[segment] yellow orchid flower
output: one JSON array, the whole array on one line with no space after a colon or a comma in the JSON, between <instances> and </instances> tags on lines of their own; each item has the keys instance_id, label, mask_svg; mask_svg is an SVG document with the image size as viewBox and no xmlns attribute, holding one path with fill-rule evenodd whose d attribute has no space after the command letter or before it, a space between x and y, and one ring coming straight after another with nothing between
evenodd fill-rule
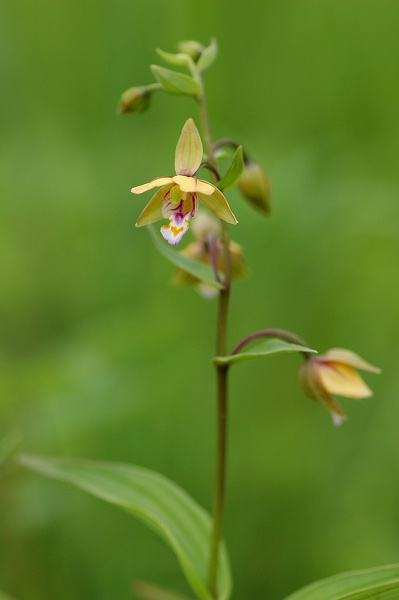
<instances>
[{"instance_id":1,"label":"yellow orchid flower","mask_svg":"<svg viewBox=\"0 0 399 600\"><path fill-rule=\"evenodd\" d=\"M346 418L346 414L332 396L337 395L349 398L358 399L372 396L372 392L355 369L358 369L375 373L381 373L380 369L369 364L356 354L346 349L336 348L328 351L324 354L309 357L302 366L300 374L302 386L307 394L312 398L321 402L331 411L334 423L338 426Z\"/></svg>"},{"instance_id":2,"label":"yellow orchid flower","mask_svg":"<svg viewBox=\"0 0 399 600\"><path fill-rule=\"evenodd\" d=\"M132 188L131 193L140 194L148 190L158 187L160 188L151 199L140 215L136 224L137 227L151 224L163 218L169 219L169 223L161 227L161 234L172 246L179 243L189 227L190 221L196 214L198 207L198 198L202 201L208 209L221 219L234 225L238 222L231 210L225 197L220 190L210 183L194 177L202 162L203 151L201 139L194 121L190 118L185 123L176 147L175 160L176 175L157 178L148 183Z\"/></svg>"}]
</instances>

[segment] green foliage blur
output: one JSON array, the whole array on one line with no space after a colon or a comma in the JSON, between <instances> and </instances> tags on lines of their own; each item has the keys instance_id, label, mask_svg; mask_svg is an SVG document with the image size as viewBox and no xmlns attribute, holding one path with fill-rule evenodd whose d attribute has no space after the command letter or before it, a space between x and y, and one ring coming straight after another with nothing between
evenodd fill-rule
<instances>
[{"instance_id":1,"label":"green foliage blur","mask_svg":"<svg viewBox=\"0 0 399 600\"><path fill-rule=\"evenodd\" d=\"M278 599L311 581L346 570L399 561L398 329L399 193L399 3L387 0L260 0L244 3L238 0L169 1L151 0L20 0L0 3L0 149L0 438L17 433L22 451L132 462L160 471L187 489L206 509L212 507L215 424L213 357L216 302L206 302L191 289L178 289L169 284L174 269L155 250L146 231L133 226L147 199L130 195L130 187L172 172L176 140L187 117L198 118L193 100L156 94L147 113L123 117L115 115L119 96L127 87L153 82L148 64L159 61L154 47L174 52L177 40L218 38L220 57L205 77L214 138L233 135L266 169L272 183L273 218L264 219L250 209L235 190L227 196L240 224L231 229L233 239L243 245L253 275L232 290L230 347L253 330L270 326L292 329L320 351L336 346L348 347L384 370L380 377L366 377L376 396L361 402L342 401L350 419L340 428L333 428L328 412L304 396L296 381L300 357L283 354L232 368L228 488L225 529L235 580L234 599ZM174 555L150 531L116 509L63 484L49 481L6 462L0 469L0 588L20 600L129 600L132 580L145 578L186 592Z\"/></svg>"}]
</instances>

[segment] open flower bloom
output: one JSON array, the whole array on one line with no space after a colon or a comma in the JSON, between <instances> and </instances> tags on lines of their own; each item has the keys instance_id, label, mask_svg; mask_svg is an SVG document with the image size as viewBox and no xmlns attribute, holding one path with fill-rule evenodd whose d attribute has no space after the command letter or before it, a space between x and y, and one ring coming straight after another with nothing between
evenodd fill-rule
<instances>
[{"instance_id":1,"label":"open flower bloom","mask_svg":"<svg viewBox=\"0 0 399 600\"><path fill-rule=\"evenodd\" d=\"M228 223L236 224L237 220L231 210L226 199L220 190L208 182L198 179L194 175L201 165L203 151L201 139L193 119L187 119L176 147L175 160L176 175L157 178L146 184L132 188L131 193L139 194L154 188L160 188L151 199L139 217L136 226L148 225L163 218L169 219L169 223L161 227L161 234L170 244L177 245L189 228L190 220L196 215L199 198L209 210Z\"/></svg>"},{"instance_id":2,"label":"open flower bloom","mask_svg":"<svg viewBox=\"0 0 399 600\"><path fill-rule=\"evenodd\" d=\"M359 399L372 396L372 392L355 369L378 373L382 370L371 365L349 350L337 348L329 350L325 354L309 357L302 366L300 374L301 383L307 395L323 404L331 411L334 423L338 425L346 418L346 414L332 396L337 395L355 399Z\"/></svg>"}]
</instances>

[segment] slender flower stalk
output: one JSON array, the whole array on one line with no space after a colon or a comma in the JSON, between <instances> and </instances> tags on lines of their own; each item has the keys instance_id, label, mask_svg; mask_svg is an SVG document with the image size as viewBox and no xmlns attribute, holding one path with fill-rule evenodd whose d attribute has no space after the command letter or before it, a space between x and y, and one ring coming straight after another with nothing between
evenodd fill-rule
<instances>
[{"instance_id":1,"label":"slender flower stalk","mask_svg":"<svg viewBox=\"0 0 399 600\"><path fill-rule=\"evenodd\" d=\"M216 472L215 493L213 515L213 525L211 540L208 577L208 586L213 597L217 599L217 586L219 555L223 529L223 519L225 499L227 452L228 383L228 365L216 365L217 389L217 451ZM219 301L217 325L216 350L218 356L224 356L227 352L227 329L231 279L231 258L229 248L229 231L226 223L222 221L222 241L225 270L224 275L224 286L219 295ZM217 176L216 163L213 151L211 133L204 89L201 80L202 94L198 101L204 136L210 169L216 180Z\"/></svg>"}]
</instances>

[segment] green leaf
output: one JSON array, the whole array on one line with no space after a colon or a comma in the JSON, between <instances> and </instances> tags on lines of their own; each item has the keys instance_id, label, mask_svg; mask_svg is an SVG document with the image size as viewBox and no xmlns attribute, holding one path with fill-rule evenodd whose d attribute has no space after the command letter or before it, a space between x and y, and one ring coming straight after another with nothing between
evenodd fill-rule
<instances>
[{"instance_id":1,"label":"green leaf","mask_svg":"<svg viewBox=\"0 0 399 600\"><path fill-rule=\"evenodd\" d=\"M0 592L0 600L15 600L12 597L5 593L1 591Z\"/></svg>"},{"instance_id":2,"label":"green leaf","mask_svg":"<svg viewBox=\"0 0 399 600\"><path fill-rule=\"evenodd\" d=\"M182 53L169 53L157 48L156 51L157 53L166 63L177 66L184 66L192 71L196 68L192 59L188 54Z\"/></svg>"},{"instance_id":3,"label":"green leaf","mask_svg":"<svg viewBox=\"0 0 399 600\"><path fill-rule=\"evenodd\" d=\"M223 290L223 285L216 280L211 266L205 263L185 256L181 253L173 249L163 241L161 237L154 231L154 227L146 227L149 231L153 242L158 251L168 260L176 266L191 274L191 275L207 284Z\"/></svg>"},{"instance_id":4,"label":"green leaf","mask_svg":"<svg viewBox=\"0 0 399 600\"><path fill-rule=\"evenodd\" d=\"M204 49L199 58L197 64L197 68L201 71L203 71L210 67L214 62L217 56L218 52L218 47L216 39L212 38L210 45Z\"/></svg>"},{"instance_id":5,"label":"green leaf","mask_svg":"<svg viewBox=\"0 0 399 600\"><path fill-rule=\"evenodd\" d=\"M375 568L342 573L338 575L322 580L316 582L307 586L288 596L285 600L375 600L385 598L399 598L399 564L395 564Z\"/></svg>"},{"instance_id":6,"label":"green leaf","mask_svg":"<svg viewBox=\"0 0 399 600\"><path fill-rule=\"evenodd\" d=\"M146 581L137 581L133 582L132 589L133 593L140 598L144 600L191 600L191 598L184 596L173 591L167 590L151 583Z\"/></svg>"},{"instance_id":7,"label":"green leaf","mask_svg":"<svg viewBox=\"0 0 399 600\"><path fill-rule=\"evenodd\" d=\"M215 364L225 364L229 365L238 362L261 357L277 353L286 352L305 352L318 353L314 350L297 344L285 342L285 341L275 338L264 338L252 346L250 350L245 351L232 355L216 357L211 361Z\"/></svg>"},{"instance_id":8,"label":"green leaf","mask_svg":"<svg viewBox=\"0 0 399 600\"><path fill-rule=\"evenodd\" d=\"M151 69L154 75L165 91L171 94L197 96L201 96L201 87L193 78L185 74L174 71L155 65L151 65Z\"/></svg>"},{"instance_id":9,"label":"green leaf","mask_svg":"<svg viewBox=\"0 0 399 600\"><path fill-rule=\"evenodd\" d=\"M22 432L17 429L15 429L10 432L3 438L0 441L0 466L10 457L17 447L21 441L23 436L22 437Z\"/></svg>"},{"instance_id":10,"label":"green leaf","mask_svg":"<svg viewBox=\"0 0 399 600\"><path fill-rule=\"evenodd\" d=\"M243 172L244 168L243 151L242 146L239 146L236 150L229 168L223 178L216 184L219 189L223 190L227 190L233 188L238 182Z\"/></svg>"},{"instance_id":11,"label":"green leaf","mask_svg":"<svg viewBox=\"0 0 399 600\"><path fill-rule=\"evenodd\" d=\"M26 467L47 476L70 483L96 496L129 512L154 530L174 551L187 580L197 597L202 600L213 600L212 594L208 591L206 582L210 543L211 517L182 489L162 475L140 467L119 463L98 462L78 459L25 455L20 457L20 463ZM227 600L231 592L231 581L229 564L226 551L223 545L220 554L220 568L218 582L218 600Z\"/></svg>"}]
</instances>

